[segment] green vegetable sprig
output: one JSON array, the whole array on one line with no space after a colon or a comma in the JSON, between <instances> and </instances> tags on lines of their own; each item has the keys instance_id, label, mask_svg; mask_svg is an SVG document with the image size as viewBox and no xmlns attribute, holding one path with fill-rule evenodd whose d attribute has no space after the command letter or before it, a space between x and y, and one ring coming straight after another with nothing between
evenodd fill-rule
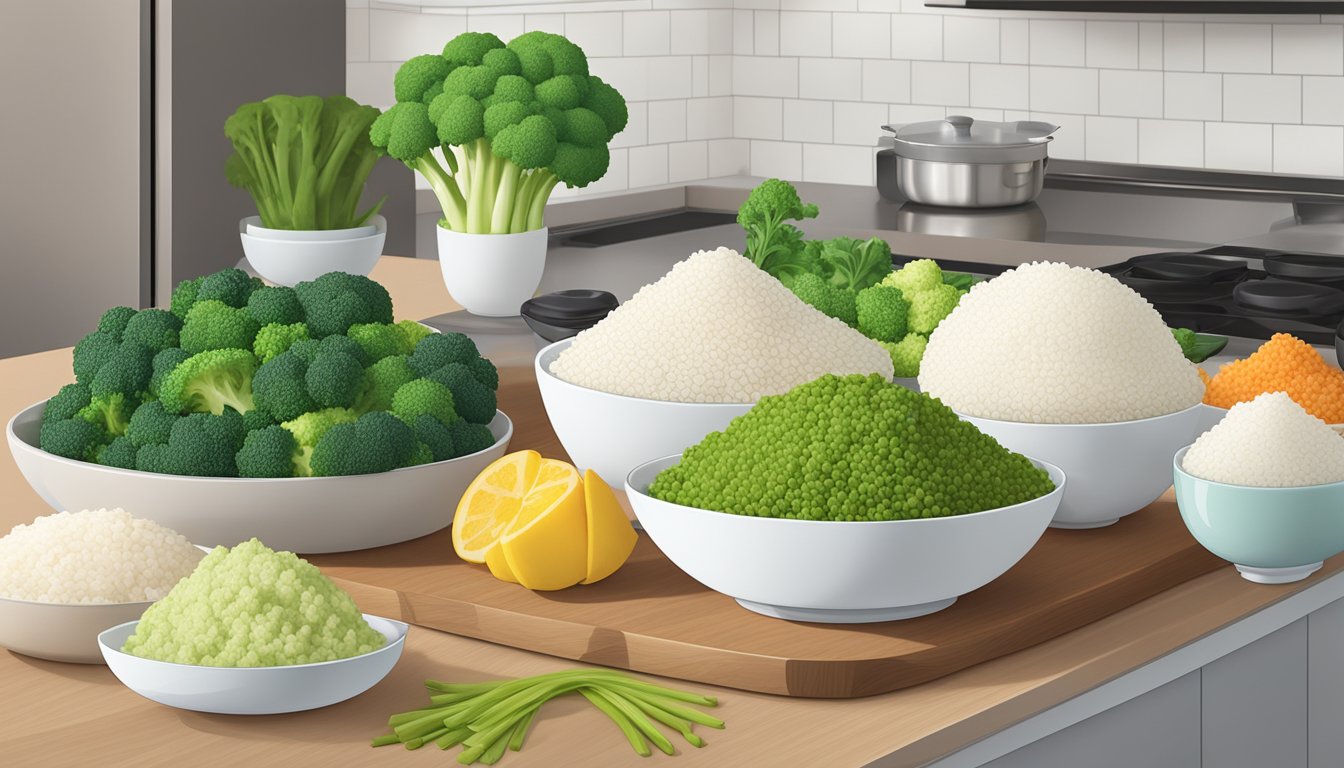
<instances>
[{"instance_id":1,"label":"green vegetable sprig","mask_svg":"<svg viewBox=\"0 0 1344 768\"><path fill-rule=\"evenodd\" d=\"M1172 328L1172 333L1181 348L1183 355L1192 363L1201 363L1224 349L1229 341L1227 337L1197 333L1187 328Z\"/></svg>"},{"instance_id":2,"label":"green vegetable sprig","mask_svg":"<svg viewBox=\"0 0 1344 768\"><path fill-rule=\"evenodd\" d=\"M410 751L432 742L441 749L462 745L458 763L494 765L507 749L520 750L538 710L549 700L576 692L613 720L639 756L651 755L650 742L665 754L675 754L675 747L654 721L674 730L695 748L706 744L692 729L697 724L718 729L725 727L723 721L684 705L717 706L717 698L660 687L611 670L581 669L545 674L528 678L464 684L428 680L425 684L431 693L429 706L390 716L388 723L392 732L372 739L373 748L401 743Z\"/></svg>"},{"instance_id":3,"label":"green vegetable sprig","mask_svg":"<svg viewBox=\"0 0 1344 768\"><path fill-rule=\"evenodd\" d=\"M224 165L227 180L234 186L245 189L251 194L264 227L288 230L331 230L362 226L381 207L383 200L361 214L356 212L367 179L378 157L367 133L380 112L377 108L361 105L345 96L328 97L276 95L258 102L244 104L225 121L224 132L235 149Z\"/></svg>"}]
</instances>

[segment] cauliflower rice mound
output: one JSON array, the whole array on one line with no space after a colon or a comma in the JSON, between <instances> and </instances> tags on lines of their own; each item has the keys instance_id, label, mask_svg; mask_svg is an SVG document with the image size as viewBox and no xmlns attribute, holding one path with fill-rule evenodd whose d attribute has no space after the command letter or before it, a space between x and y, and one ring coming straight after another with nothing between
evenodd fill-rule
<instances>
[{"instance_id":1,"label":"cauliflower rice mound","mask_svg":"<svg viewBox=\"0 0 1344 768\"><path fill-rule=\"evenodd\" d=\"M190 573L204 554L181 535L150 521L133 517L122 509L66 512L39 517L30 524L17 526L0 540L0 597L35 602L63 604L105 604L156 601L165 595L178 581Z\"/></svg>"},{"instance_id":2,"label":"cauliflower rice mound","mask_svg":"<svg viewBox=\"0 0 1344 768\"><path fill-rule=\"evenodd\" d=\"M705 403L752 403L766 395L780 394L826 374L879 374L889 379L894 370L887 350L838 320L828 317L800 300L781 283L729 248L696 252L656 282L645 286L598 324L574 337L572 345L558 356L549 369L553 375L572 384L619 395L667 401Z\"/></svg>"},{"instance_id":3,"label":"cauliflower rice mound","mask_svg":"<svg viewBox=\"0 0 1344 768\"><path fill-rule=\"evenodd\" d=\"M1182 459L1182 468L1192 476L1220 483L1262 487L1299 487L1344 481L1344 440L1324 422L1310 414L1283 392L1264 393L1252 400L1234 405L1219 423L1199 437Z\"/></svg>"},{"instance_id":4,"label":"cauliflower rice mound","mask_svg":"<svg viewBox=\"0 0 1344 768\"><path fill-rule=\"evenodd\" d=\"M960 413L976 417L1026 423L1086 424L1130 421L1174 413L1201 403L1205 389L1196 367L1188 361L1158 312L1137 293L1105 273L1060 263L1036 262L1014 268L991 280L973 286L954 311L940 323L928 342L918 378L921 389Z\"/></svg>"}]
</instances>

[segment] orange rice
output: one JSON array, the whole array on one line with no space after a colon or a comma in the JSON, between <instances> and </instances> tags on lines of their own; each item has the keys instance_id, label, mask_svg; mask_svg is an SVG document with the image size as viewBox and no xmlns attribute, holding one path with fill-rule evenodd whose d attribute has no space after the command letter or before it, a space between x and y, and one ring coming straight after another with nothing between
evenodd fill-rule
<instances>
[{"instance_id":1,"label":"orange rice","mask_svg":"<svg viewBox=\"0 0 1344 768\"><path fill-rule=\"evenodd\" d=\"M1329 424L1344 423L1344 372L1329 365L1312 346L1289 334L1281 333L1275 335L1250 356L1221 366L1217 374L1206 382L1205 403L1222 408L1229 408L1238 403L1252 400L1262 393L1280 391L1284 392L1307 411Z\"/></svg>"}]
</instances>

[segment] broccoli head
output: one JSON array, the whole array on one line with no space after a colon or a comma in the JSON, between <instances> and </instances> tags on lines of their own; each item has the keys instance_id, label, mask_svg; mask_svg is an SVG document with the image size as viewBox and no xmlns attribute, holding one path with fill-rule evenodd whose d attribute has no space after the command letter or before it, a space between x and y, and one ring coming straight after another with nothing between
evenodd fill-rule
<instances>
[{"instance_id":1,"label":"broccoli head","mask_svg":"<svg viewBox=\"0 0 1344 768\"><path fill-rule=\"evenodd\" d=\"M331 352L321 351L307 367L305 378L308 393L319 406L326 408L347 408L354 404L362 387L364 369L356 358L343 352Z\"/></svg>"},{"instance_id":2,"label":"broccoli head","mask_svg":"<svg viewBox=\"0 0 1344 768\"><path fill-rule=\"evenodd\" d=\"M294 289L289 287L268 287L259 288L248 297L247 306L248 313L261 327L271 324L288 325L305 322L305 316L303 308Z\"/></svg>"},{"instance_id":3,"label":"broccoli head","mask_svg":"<svg viewBox=\"0 0 1344 768\"><path fill-rule=\"evenodd\" d=\"M309 338L296 341L291 345L287 351L295 355L301 359L306 363L310 363L322 348L321 341Z\"/></svg>"},{"instance_id":4,"label":"broccoli head","mask_svg":"<svg viewBox=\"0 0 1344 768\"><path fill-rule=\"evenodd\" d=\"M944 282L942 270L936 262L930 259L918 259L907 263L884 278L884 284L898 288L908 295L916 292L933 289Z\"/></svg>"},{"instance_id":5,"label":"broccoli head","mask_svg":"<svg viewBox=\"0 0 1344 768\"><path fill-rule=\"evenodd\" d=\"M247 307L252 293L260 288L260 283L240 269L230 268L201 278L195 301L217 300L233 308L243 309Z\"/></svg>"},{"instance_id":6,"label":"broccoli head","mask_svg":"<svg viewBox=\"0 0 1344 768\"><path fill-rule=\"evenodd\" d=\"M473 454L489 448L495 444L496 439L488 426L463 420L448 425L457 457Z\"/></svg>"},{"instance_id":7,"label":"broccoli head","mask_svg":"<svg viewBox=\"0 0 1344 768\"><path fill-rule=\"evenodd\" d=\"M432 461L441 461L456 458L456 454L451 432L448 426L430 414L420 414L411 423L418 441L429 448Z\"/></svg>"},{"instance_id":8,"label":"broccoli head","mask_svg":"<svg viewBox=\"0 0 1344 768\"><path fill-rule=\"evenodd\" d=\"M90 392L93 399L103 398L116 394L122 395L129 399L143 399L147 396L152 375L152 364L154 352L148 348L136 343L128 341L121 344L99 369L90 385Z\"/></svg>"},{"instance_id":9,"label":"broccoli head","mask_svg":"<svg viewBox=\"0 0 1344 768\"><path fill-rule=\"evenodd\" d=\"M318 410L318 405L308 392L306 381L308 365L304 360L291 352L285 352L262 364L257 370L252 380L252 393L257 410L262 410L281 422L290 421L308 412Z\"/></svg>"},{"instance_id":10,"label":"broccoli head","mask_svg":"<svg viewBox=\"0 0 1344 768\"><path fill-rule=\"evenodd\" d=\"M458 333L429 334L418 341L408 360L409 365L421 376L425 376L451 363L469 364L480 356L475 343L466 335Z\"/></svg>"},{"instance_id":11,"label":"broccoli head","mask_svg":"<svg viewBox=\"0 0 1344 768\"><path fill-rule=\"evenodd\" d=\"M136 309L125 306L118 306L108 310L102 315L98 324L97 331L105 333L109 335L118 342L122 340L124 331L128 323L137 313Z\"/></svg>"},{"instance_id":12,"label":"broccoli head","mask_svg":"<svg viewBox=\"0 0 1344 768\"><path fill-rule=\"evenodd\" d=\"M313 448L326 432L336 425L354 422L360 416L352 410L343 408L331 408L306 413L296 419L285 422L281 425L293 434L301 447Z\"/></svg>"},{"instance_id":13,"label":"broccoli head","mask_svg":"<svg viewBox=\"0 0 1344 768\"><path fill-rule=\"evenodd\" d=\"M146 309L135 314L125 326L122 338L124 343L132 343L140 345L156 353L166 349L179 347L179 333L183 322L176 316L167 310L157 309Z\"/></svg>"},{"instance_id":14,"label":"broccoli head","mask_svg":"<svg viewBox=\"0 0 1344 768\"><path fill-rule=\"evenodd\" d=\"M203 412L219 415L229 408L241 413L251 410L254 406L252 382L259 365L256 356L244 349L217 349L198 353L179 364L163 378L159 388L159 396L166 411L179 414Z\"/></svg>"},{"instance_id":15,"label":"broccoli head","mask_svg":"<svg viewBox=\"0 0 1344 768\"><path fill-rule=\"evenodd\" d=\"M262 325L258 331L252 347L253 351L263 364L289 349L297 341L309 338L306 324L300 323L284 325L276 323Z\"/></svg>"},{"instance_id":16,"label":"broccoli head","mask_svg":"<svg viewBox=\"0 0 1344 768\"><path fill-rule=\"evenodd\" d=\"M77 417L94 425L102 433L110 437L122 436L128 427L129 421L140 401L120 393L92 397L89 404L78 412Z\"/></svg>"},{"instance_id":17,"label":"broccoli head","mask_svg":"<svg viewBox=\"0 0 1344 768\"><path fill-rule=\"evenodd\" d=\"M64 420L76 417L80 410L89 405L91 398L91 394L87 386L79 383L72 383L64 385L53 397L48 400L44 408L42 416L43 422Z\"/></svg>"},{"instance_id":18,"label":"broccoli head","mask_svg":"<svg viewBox=\"0 0 1344 768\"><path fill-rule=\"evenodd\" d=\"M244 442L246 431L242 415L230 408L218 415L211 413L193 413L177 420L172 426L168 443L163 446L143 445L137 453L137 468L140 463L140 453L148 448L161 447L163 452L157 457L161 473L208 477L238 477L238 471L235 457Z\"/></svg>"},{"instance_id":19,"label":"broccoli head","mask_svg":"<svg viewBox=\"0 0 1344 768\"><path fill-rule=\"evenodd\" d=\"M95 461L99 449L110 440L110 436L100 427L82 418L45 421L41 427L39 435L39 447L45 452L70 459L89 462Z\"/></svg>"},{"instance_id":20,"label":"broccoli head","mask_svg":"<svg viewBox=\"0 0 1344 768\"><path fill-rule=\"evenodd\" d=\"M161 351L155 355L152 361L152 371L149 386L149 392L154 397L159 397L160 387L164 378L175 368L192 355L179 347L172 347Z\"/></svg>"},{"instance_id":21,"label":"broccoli head","mask_svg":"<svg viewBox=\"0 0 1344 768\"><path fill-rule=\"evenodd\" d=\"M338 334L321 338L316 354L311 355L310 358L315 358L317 354L342 353L354 358L363 366L372 362L363 347L351 337L343 334ZM310 364L313 359L309 359Z\"/></svg>"},{"instance_id":22,"label":"broccoli head","mask_svg":"<svg viewBox=\"0 0 1344 768\"><path fill-rule=\"evenodd\" d=\"M860 291L856 296L857 329L866 336L879 341L890 342L898 342L906 335L910 305L898 288L885 285L874 285Z\"/></svg>"},{"instance_id":23,"label":"broccoli head","mask_svg":"<svg viewBox=\"0 0 1344 768\"><path fill-rule=\"evenodd\" d=\"M458 420L459 416L455 408L453 393L444 384L423 378L419 378L404 384L395 392L392 402L391 413L408 424L413 424L419 416L427 414L446 425Z\"/></svg>"},{"instance_id":24,"label":"broccoli head","mask_svg":"<svg viewBox=\"0 0 1344 768\"><path fill-rule=\"evenodd\" d=\"M488 424L495 416L497 405L495 392L477 379L468 366L460 363L450 363L428 375L429 380L441 384L451 391L457 414L467 421L480 424Z\"/></svg>"},{"instance_id":25,"label":"broccoli head","mask_svg":"<svg viewBox=\"0 0 1344 768\"><path fill-rule=\"evenodd\" d=\"M136 457L138 449L126 436L118 436L107 445L100 448L95 457L95 461L101 465L116 468L132 470L136 469Z\"/></svg>"},{"instance_id":26,"label":"broccoli head","mask_svg":"<svg viewBox=\"0 0 1344 768\"><path fill-rule=\"evenodd\" d=\"M499 385L499 374L497 369L491 361L484 357L479 357L467 365L475 379L493 391L498 389Z\"/></svg>"},{"instance_id":27,"label":"broccoli head","mask_svg":"<svg viewBox=\"0 0 1344 768\"><path fill-rule=\"evenodd\" d=\"M330 272L314 280L297 284L294 289L304 310L310 336L318 339L335 334L343 334L353 325L367 323L392 323L393 319L391 298L384 287L367 277L340 272Z\"/></svg>"},{"instance_id":28,"label":"broccoli head","mask_svg":"<svg viewBox=\"0 0 1344 768\"><path fill-rule=\"evenodd\" d=\"M838 319L853 327L857 324L857 312L855 295L830 283L815 273L803 273L787 281L787 286L799 299L830 317Z\"/></svg>"},{"instance_id":29,"label":"broccoli head","mask_svg":"<svg viewBox=\"0 0 1344 768\"><path fill-rule=\"evenodd\" d=\"M908 334L898 342L881 342L891 356L894 368L894 376L900 378L910 378L919 376L920 365L928 340L926 336L913 332Z\"/></svg>"},{"instance_id":30,"label":"broccoli head","mask_svg":"<svg viewBox=\"0 0 1344 768\"><path fill-rule=\"evenodd\" d=\"M401 346L398 350L400 354L408 355L412 353L419 340L435 333L433 329L416 321L408 320L395 322L396 327L401 331L402 337Z\"/></svg>"},{"instance_id":31,"label":"broccoli head","mask_svg":"<svg viewBox=\"0 0 1344 768\"><path fill-rule=\"evenodd\" d=\"M170 303L170 311L180 319L184 320L187 314L196 301L203 278L197 278L180 282L172 292Z\"/></svg>"},{"instance_id":32,"label":"broccoli head","mask_svg":"<svg viewBox=\"0 0 1344 768\"><path fill-rule=\"evenodd\" d=\"M259 328L258 324L247 313L245 309L234 308L219 300L204 299L198 301L188 313L180 333L181 348L192 354L209 350L235 349L240 350L251 350Z\"/></svg>"},{"instance_id":33,"label":"broccoli head","mask_svg":"<svg viewBox=\"0 0 1344 768\"><path fill-rule=\"evenodd\" d=\"M164 409L161 401L151 400L140 405L131 416L124 436L137 447L149 444L164 444L168 442L173 424L181 417L177 414L169 412Z\"/></svg>"},{"instance_id":34,"label":"broccoli head","mask_svg":"<svg viewBox=\"0 0 1344 768\"><path fill-rule=\"evenodd\" d=\"M244 424L247 432L263 429L269 426L279 424L279 423L272 415L258 407L243 413Z\"/></svg>"},{"instance_id":35,"label":"broccoli head","mask_svg":"<svg viewBox=\"0 0 1344 768\"><path fill-rule=\"evenodd\" d=\"M120 343L115 335L105 331L96 331L81 339L73 349L73 368L77 382L90 385L100 368L119 351Z\"/></svg>"},{"instance_id":36,"label":"broccoli head","mask_svg":"<svg viewBox=\"0 0 1344 768\"><path fill-rule=\"evenodd\" d=\"M824 274L828 275L831 283L852 292L856 292L876 284L892 273L892 257L889 245L884 240L874 237L864 242L843 236L826 241L822 241L818 252Z\"/></svg>"},{"instance_id":37,"label":"broccoli head","mask_svg":"<svg viewBox=\"0 0 1344 768\"><path fill-rule=\"evenodd\" d=\"M910 302L909 327L911 331L926 335L931 334L940 322L956 308L962 293L952 286L940 283L932 289L917 291L907 295Z\"/></svg>"},{"instance_id":38,"label":"broccoli head","mask_svg":"<svg viewBox=\"0 0 1344 768\"><path fill-rule=\"evenodd\" d=\"M404 422L387 412L375 411L363 415L356 421L331 427L322 437L312 451L311 468L314 476L336 476L378 473L408 466L416 459L421 447L413 429Z\"/></svg>"},{"instance_id":39,"label":"broccoli head","mask_svg":"<svg viewBox=\"0 0 1344 768\"><path fill-rule=\"evenodd\" d=\"M403 354L405 336L399 326L395 324L370 323L352 325L347 332L347 336L357 343L364 351L366 360L371 363L392 355Z\"/></svg>"},{"instance_id":40,"label":"broccoli head","mask_svg":"<svg viewBox=\"0 0 1344 768\"><path fill-rule=\"evenodd\" d=\"M301 457L301 450L292 433L278 425L272 425L264 428L248 432L235 458L239 476L247 478L283 478L296 476L304 469L299 465L306 460Z\"/></svg>"},{"instance_id":41,"label":"broccoli head","mask_svg":"<svg viewBox=\"0 0 1344 768\"><path fill-rule=\"evenodd\" d=\"M364 371L360 393L353 407L357 411L361 413L377 410L391 410L393 397L401 386L417 378L417 374L409 366L406 355L393 355L380 359Z\"/></svg>"},{"instance_id":42,"label":"broccoli head","mask_svg":"<svg viewBox=\"0 0 1344 768\"><path fill-rule=\"evenodd\" d=\"M737 222L746 232L746 257L763 270L778 278L795 277L803 273L816 271L803 252L801 231L787 222L817 217L819 208L814 204L803 204L794 185L784 180L772 178L763 182L752 190L738 211Z\"/></svg>"}]
</instances>

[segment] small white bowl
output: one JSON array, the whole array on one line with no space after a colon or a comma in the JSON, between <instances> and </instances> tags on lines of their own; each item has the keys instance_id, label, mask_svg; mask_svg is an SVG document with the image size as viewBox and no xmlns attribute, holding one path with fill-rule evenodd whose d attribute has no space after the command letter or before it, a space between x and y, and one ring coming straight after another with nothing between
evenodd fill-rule
<instances>
[{"instance_id":1,"label":"small white bowl","mask_svg":"<svg viewBox=\"0 0 1344 768\"><path fill-rule=\"evenodd\" d=\"M1051 527L1080 529L1104 527L1151 504L1172 485L1171 458L1180 448L1193 442L1206 420L1206 412L1200 403L1179 412L1140 420L1092 424L1042 424L1004 421L957 414L1010 450L1057 464L1069 475L1069 485Z\"/></svg>"},{"instance_id":2,"label":"small white bowl","mask_svg":"<svg viewBox=\"0 0 1344 768\"><path fill-rule=\"evenodd\" d=\"M745 516L672 504L646 494L656 474L680 461L678 454L646 463L632 471L626 481L627 495L647 534L672 562L701 584L734 598L743 607L765 615L788 620L829 623L866 623L912 618L948 608L959 597L989 583L1020 561L1044 533L1065 492L1065 474L1060 468L1034 459L1033 464L1047 471L1056 488L1044 496L1012 506L965 515L909 520L851 522L802 520Z\"/></svg>"},{"instance_id":3,"label":"small white bowl","mask_svg":"<svg viewBox=\"0 0 1344 768\"><path fill-rule=\"evenodd\" d=\"M243 219L246 234L259 239L283 241L316 241L349 240L368 237L377 233L379 229L377 224L368 224L357 227L331 230L286 230L263 227L259 216L250 216ZM371 216L370 221L375 220Z\"/></svg>"},{"instance_id":4,"label":"small white bowl","mask_svg":"<svg viewBox=\"0 0 1344 768\"><path fill-rule=\"evenodd\" d=\"M309 281L329 272L338 271L367 276L381 257L386 235L386 220L376 214L371 220L376 228L375 234L351 239L324 239L325 232L308 233L295 231L289 239L271 239L248 234L248 218L240 222L240 237L247 260L259 275L274 284L291 287L300 282ZM306 239L299 236L313 234L320 236Z\"/></svg>"},{"instance_id":5,"label":"small white bowl","mask_svg":"<svg viewBox=\"0 0 1344 768\"><path fill-rule=\"evenodd\" d=\"M620 483L636 466L653 459L681 452L698 443L709 433L725 429L733 419L749 411L754 404L685 403L638 398L608 393L564 381L550 372L551 363L573 342L571 338L545 346L535 358L535 374L547 415L564 448L579 470L592 469L610 483Z\"/></svg>"},{"instance_id":6,"label":"small white bowl","mask_svg":"<svg viewBox=\"0 0 1344 768\"><path fill-rule=\"evenodd\" d=\"M501 234L460 233L436 226L438 257L445 286L452 299L473 315L488 317L519 317L522 304L534 297L543 276L548 246L548 229L544 227L519 233Z\"/></svg>"},{"instance_id":7,"label":"small white bowl","mask_svg":"<svg viewBox=\"0 0 1344 768\"><path fill-rule=\"evenodd\" d=\"M39 449L39 435L45 401L26 408L10 420L7 429L8 444L20 472L37 493L55 510L121 507L176 531L195 544L232 546L255 536L274 549L309 554L352 551L388 545L424 536L451 525L457 502L476 475L505 452L514 429L509 418L499 411L489 426L497 441L488 449L463 457L374 474L348 476L268 479L191 477L124 470L55 456Z\"/></svg>"},{"instance_id":8,"label":"small white bowl","mask_svg":"<svg viewBox=\"0 0 1344 768\"><path fill-rule=\"evenodd\" d=\"M102 604L58 604L0 598L0 645L22 655L61 662L92 664L105 663L97 641L98 634L104 630L123 623L138 620L152 601Z\"/></svg>"},{"instance_id":9,"label":"small white bowl","mask_svg":"<svg viewBox=\"0 0 1344 768\"><path fill-rule=\"evenodd\" d=\"M139 620L122 624L103 631L97 638L100 649L114 675L131 690L147 699L176 708L220 714L259 715L304 711L332 705L361 694L386 677L401 656L408 627L406 623L364 614L365 621L389 641L382 648L351 658L319 663L287 666L230 668L187 665L142 658L120 651L136 627Z\"/></svg>"}]
</instances>

